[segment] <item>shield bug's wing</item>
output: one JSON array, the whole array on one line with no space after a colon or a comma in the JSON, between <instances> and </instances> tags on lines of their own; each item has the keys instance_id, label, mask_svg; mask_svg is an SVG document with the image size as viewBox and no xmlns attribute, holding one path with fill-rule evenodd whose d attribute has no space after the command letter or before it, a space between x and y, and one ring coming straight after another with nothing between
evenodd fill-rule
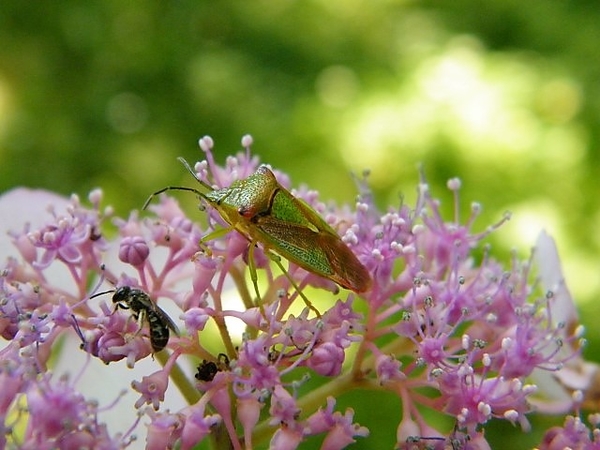
<instances>
[{"instance_id":1,"label":"shield bug's wing","mask_svg":"<svg viewBox=\"0 0 600 450\"><path fill-rule=\"evenodd\" d=\"M338 238L335 232L313 208L301 199L295 197L281 185L277 184L277 189L272 195L269 210L269 216L287 223L300 225L314 231L321 231L330 233ZM269 171L269 172L274 179L274 175Z\"/></svg>"},{"instance_id":2,"label":"shield bug's wing","mask_svg":"<svg viewBox=\"0 0 600 450\"><path fill-rule=\"evenodd\" d=\"M260 216L253 218L252 223L261 231L261 236L251 236L256 240L261 242L272 248L286 258L307 270L318 274L334 281L343 287L358 293L367 291L371 284L371 279L367 270L354 254L344 243L331 226L312 208L304 201L295 197L281 185L277 184L277 189L271 196L271 202L267 215ZM274 175L269 171L270 177L275 180Z\"/></svg>"},{"instance_id":3,"label":"shield bug's wing","mask_svg":"<svg viewBox=\"0 0 600 450\"><path fill-rule=\"evenodd\" d=\"M362 293L368 291L371 286L371 278L369 272L356 256L337 235L334 236L327 233L321 233L318 239L332 267L334 274L331 278L343 287L351 290L357 293Z\"/></svg>"},{"instance_id":4,"label":"shield bug's wing","mask_svg":"<svg viewBox=\"0 0 600 450\"><path fill-rule=\"evenodd\" d=\"M288 223L266 216L256 221L252 237L263 244L267 250L272 249L282 256L307 270L329 278L334 273L323 249L315 245L318 233L306 227ZM263 239L268 236L268 240Z\"/></svg>"},{"instance_id":5,"label":"shield bug's wing","mask_svg":"<svg viewBox=\"0 0 600 450\"><path fill-rule=\"evenodd\" d=\"M332 280L341 286L359 293L364 292L370 287L371 280L367 270L353 253L338 236L327 231L316 231L304 226L286 223L267 215L256 221L257 229L266 236L272 237L266 247L272 249L277 253L308 271Z\"/></svg>"}]
</instances>

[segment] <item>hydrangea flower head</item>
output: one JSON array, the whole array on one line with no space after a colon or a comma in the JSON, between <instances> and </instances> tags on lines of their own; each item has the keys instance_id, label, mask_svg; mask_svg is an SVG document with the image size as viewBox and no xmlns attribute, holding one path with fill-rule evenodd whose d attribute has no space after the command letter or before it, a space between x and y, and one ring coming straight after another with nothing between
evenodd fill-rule
<instances>
[{"instance_id":1,"label":"hydrangea flower head","mask_svg":"<svg viewBox=\"0 0 600 450\"><path fill-rule=\"evenodd\" d=\"M192 448L204 439L212 439L216 448L249 449L266 445L274 449L296 449L303 441L319 438L323 449L344 449L358 440L368 440L370 431L355 418L364 406L358 401L355 409L338 407L338 396L383 391L399 400L398 423L394 432L386 431L395 448L489 448L484 429L492 421L509 421L527 431L534 404L538 412L573 414L563 428L552 428L539 448L595 442L595 436L577 416L597 369L581 358L581 329L563 278L553 241L542 234L531 259L520 262L515 256L508 268L493 258L485 240L509 215L480 232L474 231L481 206L472 204L471 214L463 224L458 219L460 185L458 178L447 182L458 211L450 221L444 218L423 176L418 184L416 205L401 204L382 213L377 210L366 179L358 180L358 199L352 207L322 203L315 191L293 188L288 176L275 170L275 191L253 192L262 187L239 183L255 173L260 162L250 154L251 136L241 138L244 151L217 165L209 136L199 140L205 158L189 169L200 183L189 191L210 192L225 203L233 185L249 196L250 209L240 207L225 218L218 202L207 201L206 193L198 198L200 209L204 211L188 217L168 191L150 203L147 212L131 212L127 218L113 218L116 237L104 232L112 215L112 208L101 209L102 193L94 190L85 206L73 195L63 212L53 206L43 226L25 225L9 234L16 249L0 272L0 334L8 342L2 350L0 411L7 431L1 439L15 447L32 448L42 442L57 446L127 448L140 422L145 423L147 448ZM100 407L78 391L77 379L58 378L48 368L56 343L63 335L80 340L80 353L85 358L98 358L109 372L115 366L137 367L142 360L154 360L157 369L124 386L139 393L127 431L111 434L99 419ZM310 254L322 246L350 251L368 278L363 289L344 289L300 260L281 258L267 239L255 239L254 228L267 218L294 235L278 237L280 244ZM305 206L336 233L329 241L319 239L319 226L298 226ZM304 206L288 211L273 199L279 189L289 190ZM165 399L177 388L186 402L178 410L164 408ZM112 299L122 286L144 293L144 298ZM346 268L347 258L327 248L332 267ZM26 423L24 435L11 430L15 416ZM426 408L451 419L437 422L421 412ZM59 268L69 279L58 284L49 271ZM587 373L576 386L570 373ZM236 230L236 215L250 219ZM156 345L158 337L166 342L165 351ZM24 396L28 405L27 413L20 405Z\"/></svg>"}]
</instances>

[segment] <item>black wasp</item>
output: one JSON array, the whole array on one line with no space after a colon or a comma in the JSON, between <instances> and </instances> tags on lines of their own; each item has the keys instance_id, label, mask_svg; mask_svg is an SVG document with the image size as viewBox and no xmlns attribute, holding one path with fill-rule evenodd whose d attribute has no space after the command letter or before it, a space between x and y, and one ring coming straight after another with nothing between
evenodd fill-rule
<instances>
[{"instance_id":1,"label":"black wasp","mask_svg":"<svg viewBox=\"0 0 600 450\"><path fill-rule=\"evenodd\" d=\"M155 353L164 349L168 342L169 338L169 328L176 334L179 334L177 327L168 315L152 301L149 295L140 289L123 286L115 290L112 300L115 305L115 310L119 308L131 310L132 317L138 321L141 328L146 320L149 327L150 341L152 348ZM93 296L94 297L108 292L104 292Z\"/></svg>"}]
</instances>

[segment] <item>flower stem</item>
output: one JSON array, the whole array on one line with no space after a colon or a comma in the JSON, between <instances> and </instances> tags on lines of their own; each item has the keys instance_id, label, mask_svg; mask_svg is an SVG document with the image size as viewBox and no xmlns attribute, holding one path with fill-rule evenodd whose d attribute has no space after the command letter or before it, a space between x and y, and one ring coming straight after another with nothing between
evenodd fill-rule
<instances>
[{"instance_id":1,"label":"flower stem","mask_svg":"<svg viewBox=\"0 0 600 450\"><path fill-rule=\"evenodd\" d=\"M195 404L200 398L199 392L186 376L179 364L174 364L169 374L169 375L173 382L178 388L189 405ZM155 354L155 356L161 365L164 367L168 360L169 356L168 352L162 351Z\"/></svg>"}]
</instances>

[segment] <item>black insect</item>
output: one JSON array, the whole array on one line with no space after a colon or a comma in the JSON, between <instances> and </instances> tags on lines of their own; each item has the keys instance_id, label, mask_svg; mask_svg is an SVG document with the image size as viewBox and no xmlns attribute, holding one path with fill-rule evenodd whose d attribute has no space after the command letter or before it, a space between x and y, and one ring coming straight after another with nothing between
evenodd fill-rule
<instances>
[{"instance_id":1,"label":"black insect","mask_svg":"<svg viewBox=\"0 0 600 450\"><path fill-rule=\"evenodd\" d=\"M194 377L200 381L212 381L218 372L218 368L216 363L212 361L203 360L203 362L197 366L197 372Z\"/></svg>"},{"instance_id":2,"label":"black insect","mask_svg":"<svg viewBox=\"0 0 600 450\"><path fill-rule=\"evenodd\" d=\"M118 308L131 310L131 314L134 319L138 321L140 328L144 325L144 322L148 322L150 342L154 352L158 352L165 348L168 342L170 334L169 328L177 335L179 334L177 327L167 314L151 300L150 296L145 292L139 289L127 286L123 286L118 289L99 293L92 296L91 298L114 291L112 300L115 305L115 312Z\"/></svg>"},{"instance_id":3,"label":"black insect","mask_svg":"<svg viewBox=\"0 0 600 450\"><path fill-rule=\"evenodd\" d=\"M220 353L218 357L216 362L205 360L197 367L197 372L194 377L200 381L204 381L208 382L213 380L216 375L219 371L229 370L229 365L230 361L226 354Z\"/></svg>"}]
</instances>

